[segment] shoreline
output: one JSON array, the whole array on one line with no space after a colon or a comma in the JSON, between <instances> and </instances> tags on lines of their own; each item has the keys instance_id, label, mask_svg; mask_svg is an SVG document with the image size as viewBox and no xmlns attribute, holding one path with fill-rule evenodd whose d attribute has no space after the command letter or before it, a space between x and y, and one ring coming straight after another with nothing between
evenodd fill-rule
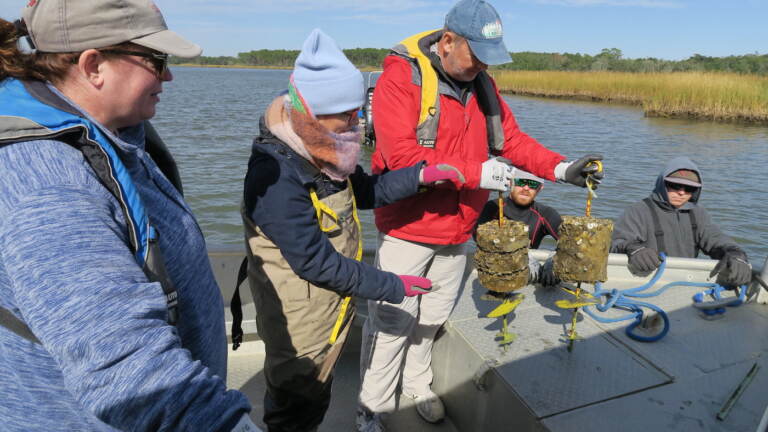
<instances>
[{"instance_id":1,"label":"shoreline","mask_svg":"<svg viewBox=\"0 0 768 432\"><path fill-rule=\"evenodd\" d=\"M245 65L209 65L186 63L179 64L170 64L171 67L188 67L207 68L228 69L252 69L275 70L292 70L294 66L267 66ZM381 68L367 67L357 67L362 72L379 71Z\"/></svg>"},{"instance_id":2,"label":"shoreline","mask_svg":"<svg viewBox=\"0 0 768 432\"><path fill-rule=\"evenodd\" d=\"M730 124L740 124L758 126L768 126L768 117L757 117L744 115L725 118L719 118L709 114L693 110L683 111L664 111L646 110L643 106L643 102L634 100L608 97L603 97L581 94L561 94L532 91L500 90L501 94L508 95L540 98L590 102L595 103L615 104L641 107L645 117L689 120L706 121Z\"/></svg>"},{"instance_id":3,"label":"shoreline","mask_svg":"<svg viewBox=\"0 0 768 432\"><path fill-rule=\"evenodd\" d=\"M186 67L209 68L216 68L220 69L224 68L239 69L256 69L279 70L291 70L293 67L273 66L265 66L243 65L209 65L186 63L179 64L172 64L168 66L175 67Z\"/></svg>"},{"instance_id":4,"label":"shoreline","mask_svg":"<svg viewBox=\"0 0 768 432\"><path fill-rule=\"evenodd\" d=\"M659 73L609 72L601 71L582 72L570 71L519 71L493 70L489 72L494 78L500 92L504 94L544 98L641 106L646 117L679 119L762 126L768 126L768 77L717 72L681 72ZM183 63L170 66L186 67L279 70L292 70L287 66L215 65L206 65ZM380 71L379 67L361 67L362 72Z\"/></svg>"},{"instance_id":5,"label":"shoreline","mask_svg":"<svg viewBox=\"0 0 768 432\"><path fill-rule=\"evenodd\" d=\"M645 117L651 117L768 126L768 78L762 76L719 73L689 72L661 73L581 72L532 71L493 71L492 73L501 93L506 94L557 99L620 104L642 107Z\"/></svg>"}]
</instances>

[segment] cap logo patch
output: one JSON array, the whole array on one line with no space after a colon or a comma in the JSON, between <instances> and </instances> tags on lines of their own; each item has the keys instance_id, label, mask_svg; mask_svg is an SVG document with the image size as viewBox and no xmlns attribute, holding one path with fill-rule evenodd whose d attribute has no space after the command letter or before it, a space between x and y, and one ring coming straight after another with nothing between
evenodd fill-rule
<instances>
[{"instance_id":1,"label":"cap logo patch","mask_svg":"<svg viewBox=\"0 0 768 432\"><path fill-rule=\"evenodd\" d=\"M497 21L487 24L483 27L481 32L483 36L487 39L493 39L502 37L503 34L501 22L497 20Z\"/></svg>"},{"instance_id":2,"label":"cap logo patch","mask_svg":"<svg viewBox=\"0 0 768 432\"><path fill-rule=\"evenodd\" d=\"M37 4L37 0L30 0L27 5L27 7L33 7Z\"/></svg>"}]
</instances>

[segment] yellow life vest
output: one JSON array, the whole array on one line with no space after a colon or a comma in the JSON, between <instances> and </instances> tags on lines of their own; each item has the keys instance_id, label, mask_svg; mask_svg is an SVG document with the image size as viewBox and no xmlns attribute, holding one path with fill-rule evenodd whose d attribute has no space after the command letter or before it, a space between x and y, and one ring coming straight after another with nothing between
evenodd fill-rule
<instances>
[{"instance_id":1,"label":"yellow life vest","mask_svg":"<svg viewBox=\"0 0 768 432\"><path fill-rule=\"evenodd\" d=\"M409 60L421 81L414 83L421 86L421 99L419 117L416 130L419 145L430 148L434 148L436 144L440 112L438 75L434 68L428 55L431 46L442 37L444 31L438 29L420 33L407 38L395 46L392 51L396 54ZM501 108L489 74L483 71L475 78L473 91L486 118L489 151L493 153L501 151L504 144L504 134L500 117Z\"/></svg>"}]
</instances>

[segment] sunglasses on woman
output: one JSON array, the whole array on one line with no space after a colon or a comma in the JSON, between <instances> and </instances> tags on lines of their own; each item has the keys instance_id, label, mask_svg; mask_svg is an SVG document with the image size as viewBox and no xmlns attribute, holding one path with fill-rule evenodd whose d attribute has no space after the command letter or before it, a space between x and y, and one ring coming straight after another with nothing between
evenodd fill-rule
<instances>
[{"instance_id":1,"label":"sunglasses on woman","mask_svg":"<svg viewBox=\"0 0 768 432\"><path fill-rule=\"evenodd\" d=\"M528 186L531 189L537 189L541 186L541 182L536 181L528 179L522 179L516 178L514 181L515 186L520 187Z\"/></svg>"},{"instance_id":2,"label":"sunglasses on woman","mask_svg":"<svg viewBox=\"0 0 768 432\"><path fill-rule=\"evenodd\" d=\"M678 183L665 182L666 184L667 189L675 190L676 191L683 190L688 193L693 193L699 189L698 187L680 184Z\"/></svg>"},{"instance_id":3,"label":"sunglasses on woman","mask_svg":"<svg viewBox=\"0 0 768 432\"><path fill-rule=\"evenodd\" d=\"M110 54L136 56L148 59L158 77L163 77L168 69L168 55L161 53L151 53L147 52L117 49L106 49L99 52Z\"/></svg>"}]
</instances>

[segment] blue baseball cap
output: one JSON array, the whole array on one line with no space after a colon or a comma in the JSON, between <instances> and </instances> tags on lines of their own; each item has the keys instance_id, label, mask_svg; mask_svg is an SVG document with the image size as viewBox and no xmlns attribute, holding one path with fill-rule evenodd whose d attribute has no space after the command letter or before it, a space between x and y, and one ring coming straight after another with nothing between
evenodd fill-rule
<instances>
[{"instance_id":1,"label":"blue baseball cap","mask_svg":"<svg viewBox=\"0 0 768 432\"><path fill-rule=\"evenodd\" d=\"M503 33L501 20L495 9L489 4L482 0L460 0L446 15L445 28L468 40L472 52L478 60L487 65L497 65L507 63L512 61L503 41Z\"/></svg>"}]
</instances>

